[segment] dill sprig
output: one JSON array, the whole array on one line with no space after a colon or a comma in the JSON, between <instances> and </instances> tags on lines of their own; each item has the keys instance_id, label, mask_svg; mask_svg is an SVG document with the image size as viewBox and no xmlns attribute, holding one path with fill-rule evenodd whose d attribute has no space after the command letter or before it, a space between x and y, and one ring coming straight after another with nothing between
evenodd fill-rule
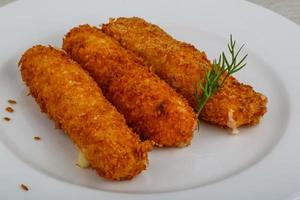
<instances>
[{"instance_id":1,"label":"dill sprig","mask_svg":"<svg viewBox=\"0 0 300 200\"><path fill-rule=\"evenodd\" d=\"M204 85L202 84L201 80L197 81L196 90L194 95L197 103L196 110L197 116L199 115L208 100L225 82L229 76L242 69L246 65L245 61L248 55L244 55L239 61L239 55L244 46L243 44L236 52L236 41L232 39L232 35L230 35L230 40L227 46L230 56L229 60L226 56L224 52L222 52L218 59L219 60L214 59L211 68L205 76Z\"/></svg>"}]
</instances>

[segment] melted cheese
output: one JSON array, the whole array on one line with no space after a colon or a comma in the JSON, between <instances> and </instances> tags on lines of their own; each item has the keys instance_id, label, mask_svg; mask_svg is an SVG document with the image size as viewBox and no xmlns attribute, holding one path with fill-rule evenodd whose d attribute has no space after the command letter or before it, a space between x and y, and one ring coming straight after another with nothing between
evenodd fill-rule
<instances>
[{"instance_id":1,"label":"melted cheese","mask_svg":"<svg viewBox=\"0 0 300 200\"><path fill-rule=\"evenodd\" d=\"M231 108L228 113L228 117L227 126L232 129L232 132L230 133L234 134L238 134L239 132L239 130L237 128L236 122L233 118L233 114L234 112Z\"/></svg>"},{"instance_id":2,"label":"melted cheese","mask_svg":"<svg viewBox=\"0 0 300 200\"><path fill-rule=\"evenodd\" d=\"M81 150L79 150L78 156L76 164L80 167L82 168L86 168L89 167L90 163L89 162L85 157Z\"/></svg>"}]
</instances>

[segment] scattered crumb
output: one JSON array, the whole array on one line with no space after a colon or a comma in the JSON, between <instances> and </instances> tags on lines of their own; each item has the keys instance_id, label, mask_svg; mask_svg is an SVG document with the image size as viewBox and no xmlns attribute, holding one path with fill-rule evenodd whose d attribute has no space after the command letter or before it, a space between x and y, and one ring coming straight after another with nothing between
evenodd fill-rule
<instances>
[{"instance_id":1,"label":"scattered crumb","mask_svg":"<svg viewBox=\"0 0 300 200\"><path fill-rule=\"evenodd\" d=\"M34 140L40 140L42 139L38 136L36 136L35 135Z\"/></svg>"},{"instance_id":2,"label":"scattered crumb","mask_svg":"<svg viewBox=\"0 0 300 200\"><path fill-rule=\"evenodd\" d=\"M7 117L2 118L6 121L9 121L12 120L8 117Z\"/></svg>"},{"instance_id":3,"label":"scattered crumb","mask_svg":"<svg viewBox=\"0 0 300 200\"><path fill-rule=\"evenodd\" d=\"M6 109L6 111L11 113L15 111L14 110L12 107L6 107L5 111Z\"/></svg>"},{"instance_id":4,"label":"scattered crumb","mask_svg":"<svg viewBox=\"0 0 300 200\"><path fill-rule=\"evenodd\" d=\"M23 189L24 191L28 191L29 189L26 185L22 184L20 185L21 189Z\"/></svg>"},{"instance_id":5,"label":"scattered crumb","mask_svg":"<svg viewBox=\"0 0 300 200\"><path fill-rule=\"evenodd\" d=\"M29 91L26 95L26 96L30 96L31 94Z\"/></svg>"},{"instance_id":6,"label":"scattered crumb","mask_svg":"<svg viewBox=\"0 0 300 200\"><path fill-rule=\"evenodd\" d=\"M16 100L10 99L9 98L8 103L12 104L16 104L18 102L14 101Z\"/></svg>"}]
</instances>

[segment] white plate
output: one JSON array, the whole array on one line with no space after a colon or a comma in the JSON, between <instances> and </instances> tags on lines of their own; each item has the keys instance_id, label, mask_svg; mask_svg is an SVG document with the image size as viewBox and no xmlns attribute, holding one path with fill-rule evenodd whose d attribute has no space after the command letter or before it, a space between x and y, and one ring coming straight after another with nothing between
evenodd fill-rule
<instances>
[{"instance_id":1,"label":"white plate","mask_svg":"<svg viewBox=\"0 0 300 200\"><path fill-rule=\"evenodd\" d=\"M300 143L299 127L300 117L299 112L300 96L299 91L300 28L293 23L269 11L244 1L187 1L135 1L118 0L101 2L96 0L92 1L46 1L20 0L0 9L1 36L0 41L0 108L1 112L0 131L0 199L47 199L60 198L84 199L88 198L111 199L121 198L126 199L279 199L296 199L300 192ZM85 23L96 25L107 22L109 17L119 16L139 16L159 25L178 39L192 43L200 49L205 50L210 58L216 57L220 51L224 49L231 32L238 41L246 44L246 50L249 54L248 66L237 75L242 82L251 84L256 90L265 94L269 98L268 112L258 126L240 129L241 134L236 136L228 135L226 131L216 127L202 124L200 132L196 134L191 146L183 149L156 149L150 153L150 164L148 169L131 181L117 182L107 181L96 175L94 171L81 169L75 166L76 150L66 135L54 128L54 124L39 109L32 97L26 95L27 89L22 83L17 65L20 56L25 50L35 44L49 44L60 47L63 35L74 26ZM4 111L9 98L17 100L18 104L14 106L15 111L12 115ZM18 186L23 183L31 189L27 192L22 191ZM9 123L1 119L6 116L13 118ZM40 136L42 141L33 140L33 136Z\"/></svg>"}]
</instances>

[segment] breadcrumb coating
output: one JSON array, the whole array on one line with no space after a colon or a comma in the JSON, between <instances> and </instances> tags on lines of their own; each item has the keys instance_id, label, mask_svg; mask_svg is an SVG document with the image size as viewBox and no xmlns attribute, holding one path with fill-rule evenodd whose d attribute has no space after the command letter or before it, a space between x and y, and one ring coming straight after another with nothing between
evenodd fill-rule
<instances>
[{"instance_id":1,"label":"breadcrumb coating","mask_svg":"<svg viewBox=\"0 0 300 200\"><path fill-rule=\"evenodd\" d=\"M158 26L151 24L138 17L126 18L121 17L116 19L111 19L108 24L102 25L102 31L117 40L125 48L133 52L145 60L144 61L160 78L164 80L178 92L184 96L189 102L192 107L196 108L196 101L194 96L197 81L201 80L203 83L206 72L211 68L211 64L204 52L199 51L193 45L175 40ZM234 129L240 126L257 124L266 111L267 98L263 95L254 91L252 87L241 83L231 76L221 88L210 99L205 106L200 115L201 119L214 124ZM232 122L228 117L230 112L232 112ZM235 127L230 127L234 124Z\"/></svg>"},{"instance_id":2,"label":"breadcrumb coating","mask_svg":"<svg viewBox=\"0 0 300 200\"><path fill-rule=\"evenodd\" d=\"M185 146L190 144L196 123L196 116L186 100L177 94L172 88L153 73L143 66L142 61L137 57L120 46L116 41L100 31L98 28L87 25L82 25L71 30L64 39L63 45L63 49L86 70L90 73L102 89L103 93L114 106L124 115L129 126L133 127L133 129L145 139L149 139L155 142L156 146L166 146L170 147Z\"/></svg>"},{"instance_id":3,"label":"breadcrumb coating","mask_svg":"<svg viewBox=\"0 0 300 200\"><path fill-rule=\"evenodd\" d=\"M24 53L19 63L22 77L23 80L29 88L32 96L33 96L43 112L47 113L69 136L82 152L90 163L92 168L96 170L98 174L108 179L117 180L131 179L132 178L146 168L148 162L147 157L147 152L153 147L149 141L142 143L139 138L126 124L125 119L105 98L95 82L80 66L69 58L64 52L51 47L47 47L38 45L31 48Z\"/></svg>"}]
</instances>

